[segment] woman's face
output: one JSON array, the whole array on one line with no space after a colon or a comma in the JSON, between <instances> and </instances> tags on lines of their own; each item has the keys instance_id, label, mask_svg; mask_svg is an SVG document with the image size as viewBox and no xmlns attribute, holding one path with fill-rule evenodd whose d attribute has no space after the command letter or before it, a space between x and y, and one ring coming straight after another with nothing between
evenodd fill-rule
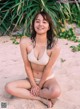
<instances>
[{"instance_id":1,"label":"woman's face","mask_svg":"<svg viewBox=\"0 0 80 109\"><path fill-rule=\"evenodd\" d=\"M37 34L44 34L48 31L50 27L49 28L49 23L45 20L41 14L39 14L35 20L34 24L34 28Z\"/></svg>"}]
</instances>

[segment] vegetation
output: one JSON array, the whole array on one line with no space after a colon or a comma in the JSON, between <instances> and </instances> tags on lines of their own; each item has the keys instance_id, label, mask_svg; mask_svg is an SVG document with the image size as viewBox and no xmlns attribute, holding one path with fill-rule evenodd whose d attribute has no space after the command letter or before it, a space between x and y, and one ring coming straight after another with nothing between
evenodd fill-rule
<instances>
[{"instance_id":1,"label":"vegetation","mask_svg":"<svg viewBox=\"0 0 80 109\"><path fill-rule=\"evenodd\" d=\"M73 22L76 23L80 28L80 4L79 5L77 1L76 4L72 4L70 5L71 9L71 18L69 20L72 24ZM80 3L80 1L78 2Z\"/></svg>"},{"instance_id":2,"label":"vegetation","mask_svg":"<svg viewBox=\"0 0 80 109\"><path fill-rule=\"evenodd\" d=\"M74 33L73 29L71 28L68 30L62 29L62 30L59 35L60 38L64 38L75 42L80 42L80 41L76 36Z\"/></svg>"},{"instance_id":3,"label":"vegetation","mask_svg":"<svg viewBox=\"0 0 80 109\"><path fill-rule=\"evenodd\" d=\"M16 45L20 43L18 42L16 37L13 38L11 38L13 44L17 44Z\"/></svg>"},{"instance_id":4,"label":"vegetation","mask_svg":"<svg viewBox=\"0 0 80 109\"><path fill-rule=\"evenodd\" d=\"M65 22L72 23L76 23L80 28L80 7L79 0L75 0L75 3L70 3L70 0L67 0L66 3L61 2L58 0L0 0L0 31L1 35L9 34L10 32L14 32L19 30L22 29L22 33L16 35L18 36L27 35L29 36L31 32L30 33L31 28L30 26L33 19L33 18L38 11L44 10L48 12L52 18L52 19L54 23L55 31L54 29L55 35L56 35L60 37L61 38L65 38L72 41L76 42L80 42L80 40L76 38L76 37L72 28L68 29L68 31L65 27ZM72 50L75 51L80 51L80 44L79 44L75 47L76 46L71 46ZM15 40L17 39L13 39L13 43L17 44L19 43Z\"/></svg>"},{"instance_id":5,"label":"vegetation","mask_svg":"<svg viewBox=\"0 0 80 109\"><path fill-rule=\"evenodd\" d=\"M62 30L59 35L60 39L61 38L67 39L71 41L78 42L79 44L76 46L70 46L70 48L71 48L73 52L80 51L80 38L79 40L74 33L73 29L71 27L69 30L63 29Z\"/></svg>"},{"instance_id":6,"label":"vegetation","mask_svg":"<svg viewBox=\"0 0 80 109\"><path fill-rule=\"evenodd\" d=\"M3 34L7 34L11 31L12 32L20 29L21 28L23 29L23 33L22 33L23 35L27 34L30 35L30 26L33 18L35 14L39 11L44 10L48 12L51 16L53 20L55 28L55 34L58 34L60 31L60 27L65 24L64 23L67 19L67 21L72 23L73 22L77 23L80 27L80 3L79 5L78 0L75 0L75 2L76 3L72 4L68 2L64 3L60 2L57 1L59 0L53 0L55 1L51 0L1 0L0 3L0 31L2 32L2 36ZM60 21L62 22L59 22Z\"/></svg>"},{"instance_id":7,"label":"vegetation","mask_svg":"<svg viewBox=\"0 0 80 109\"><path fill-rule=\"evenodd\" d=\"M72 47L72 51L75 52L80 51L80 43L76 46L70 46L71 49Z\"/></svg>"}]
</instances>

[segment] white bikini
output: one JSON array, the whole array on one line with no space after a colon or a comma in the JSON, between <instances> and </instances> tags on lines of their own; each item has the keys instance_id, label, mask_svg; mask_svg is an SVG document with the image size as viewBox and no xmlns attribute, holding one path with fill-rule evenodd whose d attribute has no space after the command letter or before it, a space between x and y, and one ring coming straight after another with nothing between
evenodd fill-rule
<instances>
[{"instance_id":1,"label":"white bikini","mask_svg":"<svg viewBox=\"0 0 80 109\"><path fill-rule=\"evenodd\" d=\"M36 58L34 54L34 47L29 54L28 52L28 60L33 63L41 65L46 65L47 64L49 60L49 56L48 55L46 49L45 50L42 57L39 59Z\"/></svg>"},{"instance_id":2,"label":"white bikini","mask_svg":"<svg viewBox=\"0 0 80 109\"><path fill-rule=\"evenodd\" d=\"M39 59L36 58L34 52L34 47L29 54L28 52L28 60L33 63L41 65L47 65L49 61L50 57L48 56L46 48L45 49L45 50L42 57ZM47 77L46 80L50 79L54 77L54 72L52 70L52 74L51 72L50 76ZM38 82L39 84L40 79L36 78L34 78L37 84Z\"/></svg>"}]
</instances>

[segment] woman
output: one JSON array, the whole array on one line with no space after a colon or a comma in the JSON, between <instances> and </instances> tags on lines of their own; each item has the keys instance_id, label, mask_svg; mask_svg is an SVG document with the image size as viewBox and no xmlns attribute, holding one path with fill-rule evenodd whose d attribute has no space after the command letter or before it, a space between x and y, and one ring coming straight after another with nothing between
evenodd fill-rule
<instances>
[{"instance_id":1,"label":"woman","mask_svg":"<svg viewBox=\"0 0 80 109\"><path fill-rule=\"evenodd\" d=\"M8 93L17 97L19 97L27 99L34 99L39 100L45 104L49 107L52 107L52 99L54 99L60 96L60 88L54 76L54 72L55 72L54 66L58 57L60 53L60 48L58 47L57 40L55 40L53 29L53 23L50 16L44 11L37 13L34 19L33 18L32 27L32 33L31 38L25 37L22 38L20 42L20 47L23 60L26 73L28 77L24 80L19 80L8 83L7 83L5 88Z\"/></svg>"}]
</instances>

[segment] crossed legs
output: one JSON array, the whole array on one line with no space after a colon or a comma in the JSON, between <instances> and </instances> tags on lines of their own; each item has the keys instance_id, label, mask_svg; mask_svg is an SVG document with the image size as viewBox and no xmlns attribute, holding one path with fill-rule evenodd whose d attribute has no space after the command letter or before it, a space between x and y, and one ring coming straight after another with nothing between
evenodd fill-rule
<instances>
[{"instance_id":1,"label":"crossed legs","mask_svg":"<svg viewBox=\"0 0 80 109\"><path fill-rule=\"evenodd\" d=\"M33 99L38 100L42 102L48 106L49 107L51 107L51 103L50 100L46 100L49 99L53 99L57 98L60 94L60 90L59 86L54 78L52 79L50 79L46 81L43 87L43 89L41 89L39 96L34 96L31 94L29 90L31 87L29 80L19 80L11 82L6 84L5 89L8 93L14 96L26 99Z\"/></svg>"}]
</instances>

